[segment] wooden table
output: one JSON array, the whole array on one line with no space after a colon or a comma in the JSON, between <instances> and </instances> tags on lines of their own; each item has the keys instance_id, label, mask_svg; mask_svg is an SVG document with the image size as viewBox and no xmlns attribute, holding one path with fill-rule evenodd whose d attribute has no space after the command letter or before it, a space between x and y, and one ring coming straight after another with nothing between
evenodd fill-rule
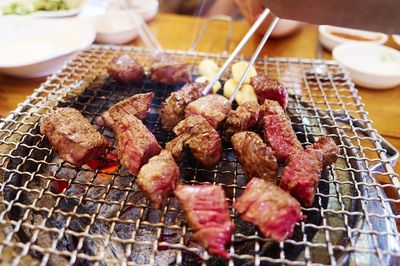
<instances>
[{"instance_id":1,"label":"wooden table","mask_svg":"<svg viewBox=\"0 0 400 266\"><path fill-rule=\"evenodd\" d=\"M389 90L371 90L360 88L359 93L371 120L374 121L373 125L378 131L383 136L395 146L400 151L400 87ZM150 24L151 28L164 48L186 50L190 48L196 34L204 21L200 19L190 17L167 14L159 14ZM261 54L276 57L296 57L315 58L317 53L317 26L307 25L298 33L288 37L280 39L270 39ZM18 103L22 102L44 79L24 79L0 76L0 116L6 116L11 111L17 107ZM215 22L205 33L204 37L198 46L198 50L219 53L224 49L227 33L227 24L222 22ZM230 52L236 46L250 26L244 22L235 22L232 39L230 47ZM255 36L242 51L245 56L250 56L253 52L259 41L259 37ZM400 163L395 168L396 173L400 173ZM330 58L329 52L324 52L324 58ZM141 41L136 41L131 44L138 45L142 45Z\"/></svg>"}]
</instances>

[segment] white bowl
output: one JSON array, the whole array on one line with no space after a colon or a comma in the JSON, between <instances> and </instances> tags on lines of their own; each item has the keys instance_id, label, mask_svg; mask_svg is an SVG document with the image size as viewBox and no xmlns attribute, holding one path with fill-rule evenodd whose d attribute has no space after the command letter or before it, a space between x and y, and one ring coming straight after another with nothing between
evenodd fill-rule
<instances>
[{"instance_id":1,"label":"white bowl","mask_svg":"<svg viewBox=\"0 0 400 266\"><path fill-rule=\"evenodd\" d=\"M44 76L50 74L63 65L66 59L70 57L74 52L87 47L95 40L95 30L93 26L89 21L74 19L49 19L26 17L9 17L11 18L2 17L0 20L1 27L0 28L0 72L11 75L22 77L35 77Z\"/></svg>"},{"instance_id":2,"label":"white bowl","mask_svg":"<svg viewBox=\"0 0 400 266\"><path fill-rule=\"evenodd\" d=\"M274 29L271 34L271 37L279 38L282 37L289 35L294 32L300 27L301 24L302 23L297 21L284 19L280 19Z\"/></svg>"},{"instance_id":3,"label":"white bowl","mask_svg":"<svg viewBox=\"0 0 400 266\"><path fill-rule=\"evenodd\" d=\"M319 39L322 45L329 50L333 50L337 45L348 43L356 43L379 44L384 44L388 40L388 36L382 33L365 31L353 29L323 25L319 27Z\"/></svg>"},{"instance_id":4,"label":"white bowl","mask_svg":"<svg viewBox=\"0 0 400 266\"><path fill-rule=\"evenodd\" d=\"M125 9L121 3L121 1L126 1L126 2L128 6L128 10L130 10L141 16L146 21L148 21L154 18L158 12L159 4L158 0L113 0L108 4L107 9L108 10L125 10Z\"/></svg>"},{"instance_id":5,"label":"white bowl","mask_svg":"<svg viewBox=\"0 0 400 266\"><path fill-rule=\"evenodd\" d=\"M103 15L98 16L96 19L96 42L110 44L123 44L128 42L136 38L138 34L137 28L141 20L142 19L133 13L129 14L128 11L110 11Z\"/></svg>"},{"instance_id":6,"label":"white bowl","mask_svg":"<svg viewBox=\"0 0 400 266\"><path fill-rule=\"evenodd\" d=\"M379 89L385 89L394 87L400 84L400 52L392 48L380 45L360 44L343 44L334 48L333 53L333 58L340 63L347 69L355 83L363 87Z\"/></svg>"}]
</instances>

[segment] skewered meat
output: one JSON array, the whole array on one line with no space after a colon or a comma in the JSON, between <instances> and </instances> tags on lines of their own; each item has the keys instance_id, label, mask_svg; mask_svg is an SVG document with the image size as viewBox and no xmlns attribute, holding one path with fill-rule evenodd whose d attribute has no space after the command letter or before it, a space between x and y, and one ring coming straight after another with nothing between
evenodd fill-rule
<instances>
[{"instance_id":1,"label":"skewered meat","mask_svg":"<svg viewBox=\"0 0 400 266\"><path fill-rule=\"evenodd\" d=\"M318 185L322 170L322 151L310 148L309 148L305 150L289 156L288 162L287 166L283 170L280 185L283 189L287 191L294 197L306 206L311 206L314 200L315 192Z\"/></svg>"},{"instance_id":2,"label":"skewered meat","mask_svg":"<svg viewBox=\"0 0 400 266\"><path fill-rule=\"evenodd\" d=\"M291 236L296 222L301 219L300 205L290 194L269 182L258 178L252 178L252 180L248 183L246 188L240 197L233 204L233 206L243 220L250 222L256 225L264 235L278 241L285 240Z\"/></svg>"},{"instance_id":3,"label":"skewered meat","mask_svg":"<svg viewBox=\"0 0 400 266\"><path fill-rule=\"evenodd\" d=\"M232 143L233 147L237 153L238 159L244 171L247 178L258 177L275 183L276 173L278 168L276 159L273 152L271 148L266 145L260 137L256 133L247 131L239 132L232 136Z\"/></svg>"},{"instance_id":4,"label":"skewered meat","mask_svg":"<svg viewBox=\"0 0 400 266\"><path fill-rule=\"evenodd\" d=\"M226 117L231 109L231 103L224 96L216 94L211 94L200 98L188 104L185 110L185 116L187 117L194 114L200 115L204 117L208 121L212 127L217 128L220 124Z\"/></svg>"},{"instance_id":5,"label":"skewered meat","mask_svg":"<svg viewBox=\"0 0 400 266\"><path fill-rule=\"evenodd\" d=\"M221 138L218 133L202 116L196 115L192 115L181 121L174 129L174 133L178 136L167 144L165 148L173 154L174 158L178 161L182 159L183 149L187 145L196 159L203 165L207 167L210 167L218 163L222 157L222 143Z\"/></svg>"},{"instance_id":6,"label":"skewered meat","mask_svg":"<svg viewBox=\"0 0 400 266\"><path fill-rule=\"evenodd\" d=\"M143 120L147 117L152 100L155 94L151 92L147 93L137 94L133 96L123 100L110 107L109 110L103 113L101 119L97 120L99 124L103 124L111 129L113 124L113 119L111 118L110 113L114 113L114 115L118 115L122 116L129 115L135 115L138 119Z\"/></svg>"},{"instance_id":7,"label":"skewered meat","mask_svg":"<svg viewBox=\"0 0 400 266\"><path fill-rule=\"evenodd\" d=\"M160 153L161 152L161 148L155 137L146 127L142 122L132 114L123 116L111 112L110 115L114 122L113 125L113 129L117 143L117 152L118 158L123 166L127 168L132 175L137 175L141 166L147 162L152 157Z\"/></svg>"},{"instance_id":8,"label":"skewered meat","mask_svg":"<svg viewBox=\"0 0 400 266\"><path fill-rule=\"evenodd\" d=\"M202 90L206 87L207 83L200 83L194 82L192 83L188 83L183 86L182 89L172 93L165 101L162 106L160 115L161 117L161 122L164 129L171 131L179 122L185 118L185 109L188 104L202 96Z\"/></svg>"},{"instance_id":9,"label":"skewered meat","mask_svg":"<svg viewBox=\"0 0 400 266\"><path fill-rule=\"evenodd\" d=\"M180 182L180 171L173 158L171 153L169 151L163 150L160 154L151 158L147 164L143 165L137 177L136 182L148 198L152 201L155 208L158 208L168 195L173 192L173 191Z\"/></svg>"},{"instance_id":10,"label":"skewered meat","mask_svg":"<svg viewBox=\"0 0 400 266\"><path fill-rule=\"evenodd\" d=\"M130 82L138 82L144 80L145 76L144 69L142 65L140 64L133 58L128 54L123 54L125 55L118 56L113 59L107 69L110 76L112 76L116 81L121 83L126 84Z\"/></svg>"},{"instance_id":11,"label":"skewered meat","mask_svg":"<svg viewBox=\"0 0 400 266\"><path fill-rule=\"evenodd\" d=\"M326 167L336 162L338 158L339 153L339 149L332 138L326 136L322 136L317 142L312 145L311 144L311 148L319 150L323 151L322 152L323 167Z\"/></svg>"},{"instance_id":12,"label":"skewered meat","mask_svg":"<svg viewBox=\"0 0 400 266\"><path fill-rule=\"evenodd\" d=\"M254 90L260 104L264 103L265 99L274 100L279 102L283 109L286 109L288 98L288 94L284 86L278 81L274 79L271 79L264 75L257 75L259 76L252 77L250 82Z\"/></svg>"},{"instance_id":13,"label":"skewered meat","mask_svg":"<svg viewBox=\"0 0 400 266\"><path fill-rule=\"evenodd\" d=\"M183 185L179 185L175 191L175 194L185 214L188 224L195 231L193 238L202 246L207 249L210 253L228 258L230 257L225 248L230 242L231 236L234 226L231 220L226 199L225 198L225 194L222 188L218 186L208 185L199 185L195 186Z\"/></svg>"},{"instance_id":14,"label":"skewered meat","mask_svg":"<svg viewBox=\"0 0 400 266\"><path fill-rule=\"evenodd\" d=\"M154 59L151 69L151 79L156 82L163 83L169 85L174 85L178 83L184 83L191 82L192 78L191 67L185 63L179 62L173 58L164 55L160 55L160 56Z\"/></svg>"},{"instance_id":15,"label":"skewered meat","mask_svg":"<svg viewBox=\"0 0 400 266\"><path fill-rule=\"evenodd\" d=\"M246 102L235 110L231 110L228 115L226 122L224 134L228 136L231 136L237 132L248 130L252 128L257 124L259 117L259 113L260 107L257 102L251 101Z\"/></svg>"},{"instance_id":16,"label":"skewered meat","mask_svg":"<svg viewBox=\"0 0 400 266\"><path fill-rule=\"evenodd\" d=\"M290 154L298 152L303 150L301 144L297 138L295 133L290 123L289 118L284 115L266 115L264 118L264 133L265 139L276 153L277 158L278 162L283 162L287 159Z\"/></svg>"},{"instance_id":17,"label":"skewered meat","mask_svg":"<svg viewBox=\"0 0 400 266\"><path fill-rule=\"evenodd\" d=\"M43 116L41 120L40 132L46 136L51 144L58 152L60 157L64 160L74 165L79 166L101 155L105 152L108 143L105 137L100 134L79 111L73 108L59 108Z\"/></svg>"}]
</instances>

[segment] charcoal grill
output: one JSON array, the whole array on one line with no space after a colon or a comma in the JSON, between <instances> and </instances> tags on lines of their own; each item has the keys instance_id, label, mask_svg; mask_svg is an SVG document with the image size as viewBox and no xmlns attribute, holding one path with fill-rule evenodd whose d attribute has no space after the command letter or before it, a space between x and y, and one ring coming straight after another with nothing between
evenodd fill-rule
<instances>
[{"instance_id":1,"label":"charcoal grill","mask_svg":"<svg viewBox=\"0 0 400 266\"><path fill-rule=\"evenodd\" d=\"M49 143L39 132L40 116L57 106L70 106L76 108L95 125L96 118L113 104L133 94L152 91L156 94L149 117L145 123L162 145L173 138L172 134L165 131L160 127L159 112L162 101L173 91L181 87L156 84L149 80L123 85L115 83L106 73L106 67L115 55L127 52L138 58L140 62L148 63L153 50L130 47L98 46L94 45L78 54L64 67L45 82L6 118L0 120L0 151L1 195L0 222L1 226L0 245L1 261L12 264L107 265L151 265L155 264L212 265L340 265L349 263L358 265L399 264L400 250L400 238L396 225L399 221L399 213L393 213L392 208L399 204L400 185L392 167L398 156L396 150L380 137L372 126L355 87L344 68L332 61L286 58L260 58L255 61L257 71L278 79L287 86L290 95L288 111L297 135L304 145L311 144L321 135L328 135L335 139L341 150L340 159L323 173L313 206L301 210L308 217L296 224L294 237L277 243L265 238L250 224L243 222L231 207L230 211L236 227L229 248L230 261L211 256L191 240L191 233L175 199L171 196L166 206L159 210L153 209L134 184L135 179L119 166L111 175L102 166L117 162L110 158L99 159L100 167L75 167L59 159ZM189 184L215 184L223 187L230 203L234 202L246 186L244 175L228 140L223 138L224 152L222 161L214 168L201 168L189 154L180 165L183 182ZM197 75L197 65L203 58L212 58L220 65L228 58L223 55L198 52L166 51L170 55L193 66L193 74ZM96 127L113 142L113 134L103 127ZM394 193L394 198L386 198L384 190ZM222 82L229 77L223 75Z\"/></svg>"}]
</instances>

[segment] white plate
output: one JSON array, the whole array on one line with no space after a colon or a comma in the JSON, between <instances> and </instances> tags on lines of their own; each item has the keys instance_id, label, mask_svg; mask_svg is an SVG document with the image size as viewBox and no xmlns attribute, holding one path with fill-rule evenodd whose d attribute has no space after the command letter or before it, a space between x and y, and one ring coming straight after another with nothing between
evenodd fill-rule
<instances>
[{"instance_id":1,"label":"white plate","mask_svg":"<svg viewBox=\"0 0 400 266\"><path fill-rule=\"evenodd\" d=\"M110 44L123 44L128 42L132 40L138 36L137 28L139 24L143 19L131 12L131 14L127 13L131 11L112 11L106 13L102 15L97 16L96 21L96 42Z\"/></svg>"},{"instance_id":2,"label":"white plate","mask_svg":"<svg viewBox=\"0 0 400 266\"><path fill-rule=\"evenodd\" d=\"M358 43L379 44L384 44L388 40L388 36L382 33L365 31L353 29L323 25L319 27L319 39L322 45L329 50L331 50L338 45L348 43ZM366 40L355 40L350 38L346 38L345 35L350 36L357 36ZM338 34L343 36L336 35Z\"/></svg>"},{"instance_id":3,"label":"white plate","mask_svg":"<svg viewBox=\"0 0 400 266\"><path fill-rule=\"evenodd\" d=\"M32 2L32 0L4 0L6 1L1 1L0 6L0 17L3 16L7 17L18 16L16 17L25 16L39 17L48 18L67 17L74 16L78 15L82 10L86 3L86 2L87 1L83 0L75 7L67 10L53 11L36 11L32 13L24 15L3 15L2 12L3 7L9 4L16 2Z\"/></svg>"},{"instance_id":4,"label":"white plate","mask_svg":"<svg viewBox=\"0 0 400 266\"><path fill-rule=\"evenodd\" d=\"M333 51L333 58L346 67L352 78L355 83L368 88L385 89L394 87L400 84L400 52L392 48L380 45L358 44L344 44L336 47Z\"/></svg>"},{"instance_id":5,"label":"white plate","mask_svg":"<svg viewBox=\"0 0 400 266\"><path fill-rule=\"evenodd\" d=\"M21 77L36 77L46 75L54 72L56 68L60 67L71 54L81 49L88 47L95 39L95 29L90 21L74 19L59 19L23 17L2 17L0 20L1 27L0 28L0 72Z\"/></svg>"}]
</instances>

